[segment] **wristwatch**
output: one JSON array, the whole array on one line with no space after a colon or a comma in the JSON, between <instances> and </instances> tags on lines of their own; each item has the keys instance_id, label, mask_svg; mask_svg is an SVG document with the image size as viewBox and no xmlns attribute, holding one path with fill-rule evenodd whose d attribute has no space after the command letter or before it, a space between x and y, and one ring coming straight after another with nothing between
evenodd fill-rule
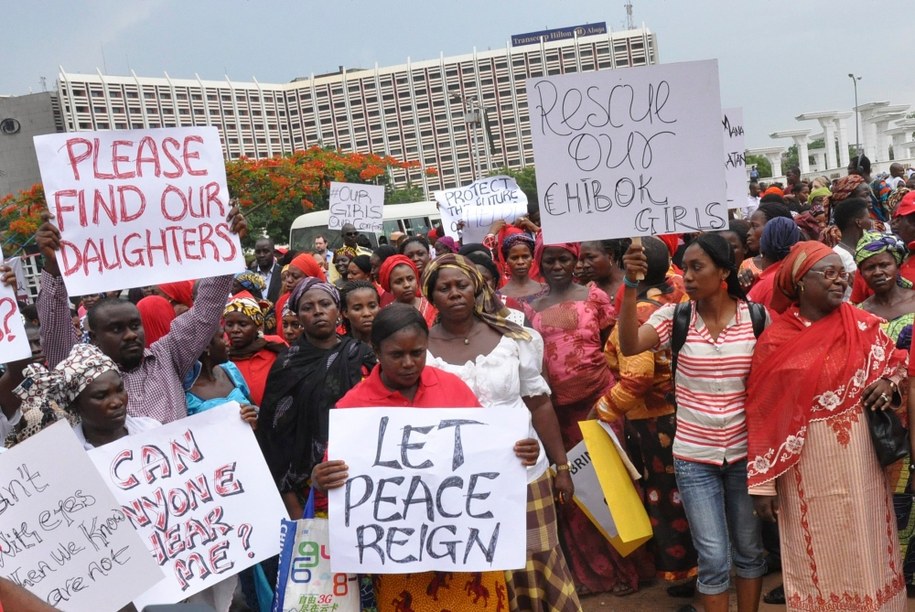
<instances>
[{"instance_id":1,"label":"wristwatch","mask_svg":"<svg viewBox=\"0 0 915 612\"><path fill-rule=\"evenodd\" d=\"M571 463L564 463L566 464L557 465L557 472L562 471L569 471L570 473L571 467Z\"/></svg>"}]
</instances>

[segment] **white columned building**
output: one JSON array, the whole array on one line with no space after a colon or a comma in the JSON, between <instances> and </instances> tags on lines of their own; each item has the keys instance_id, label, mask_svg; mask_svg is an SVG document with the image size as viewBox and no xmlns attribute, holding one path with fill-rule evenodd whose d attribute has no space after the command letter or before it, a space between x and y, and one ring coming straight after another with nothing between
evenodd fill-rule
<instances>
[{"instance_id":1,"label":"white columned building","mask_svg":"<svg viewBox=\"0 0 915 612\"><path fill-rule=\"evenodd\" d=\"M812 130L809 129L800 129L796 130L789 130L774 132L770 134L770 138L791 138L797 147L798 155L798 164L801 174L805 174L810 172L808 146L808 136Z\"/></svg>"},{"instance_id":2,"label":"white columned building","mask_svg":"<svg viewBox=\"0 0 915 612\"><path fill-rule=\"evenodd\" d=\"M817 120L823 129L823 134L826 162L826 169L833 169L839 167L839 163L836 152L836 142L837 138L841 139L841 123L839 119L843 118L844 114L837 111L819 111L801 114L794 118L799 121Z\"/></svg>"},{"instance_id":3,"label":"white columned building","mask_svg":"<svg viewBox=\"0 0 915 612\"><path fill-rule=\"evenodd\" d=\"M875 156L871 158L871 162L885 161L889 161L889 154L890 138L887 132L890 123L900 119L905 118L905 111L909 109L909 105L894 105L884 107L874 114L871 120L874 126L876 137L876 145Z\"/></svg>"},{"instance_id":4,"label":"white columned building","mask_svg":"<svg viewBox=\"0 0 915 612\"><path fill-rule=\"evenodd\" d=\"M781 155L786 151L785 147L769 147L765 148L749 149L745 152L749 155L763 155L770 163L772 171L772 177L779 177L783 176L781 162Z\"/></svg>"},{"instance_id":5,"label":"white columned building","mask_svg":"<svg viewBox=\"0 0 915 612\"><path fill-rule=\"evenodd\" d=\"M879 101L877 102L871 102L859 105L853 109L858 112L860 119L860 130L861 142L857 144L863 149L865 155L873 161L876 155L877 145L876 127L871 120L881 109L889 105L889 101Z\"/></svg>"}]
</instances>

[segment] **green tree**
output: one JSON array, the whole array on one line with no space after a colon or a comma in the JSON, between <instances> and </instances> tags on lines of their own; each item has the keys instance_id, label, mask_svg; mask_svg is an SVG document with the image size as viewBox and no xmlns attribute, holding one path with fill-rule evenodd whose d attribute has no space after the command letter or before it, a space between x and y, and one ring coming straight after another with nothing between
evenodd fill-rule
<instances>
[{"instance_id":1,"label":"green tree","mask_svg":"<svg viewBox=\"0 0 915 612\"><path fill-rule=\"evenodd\" d=\"M515 179L519 187L525 194L529 201L538 201L535 169L532 164L520 169L512 169L505 167L499 169L490 174L490 176L505 175L509 176Z\"/></svg>"},{"instance_id":2,"label":"green tree","mask_svg":"<svg viewBox=\"0 0 915 612\"><path fill-rule=\"evenodd\" d=\"M772 178L772 171L770 162L764 156L758 155L746 155L746 162L747 166L756 166L759 173L760 178Z\"/></svg>"}]
</instances>

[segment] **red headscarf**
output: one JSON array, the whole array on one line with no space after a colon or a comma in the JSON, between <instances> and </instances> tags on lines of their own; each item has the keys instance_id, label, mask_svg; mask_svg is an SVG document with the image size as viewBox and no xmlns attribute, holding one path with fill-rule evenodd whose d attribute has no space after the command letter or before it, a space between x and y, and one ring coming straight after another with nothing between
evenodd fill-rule
<instances>
[{"instance_id":1,"label":"red headscarf","mask_svg":"<svg viewBox=\"0 0 915 612\"><path fill-rule=\"evenodd\" d=\"M667 246L670 258L673 258L679 246L681 237L680 234L662 234L655 237L659 239Z\"/></svg>"},{"instance_id":2,"label":"red headscarf","mask_svg":"<svg viewBox=\"0 0 915 612\"><path fill-rule=\"evenodd\" d=\"M167 299L157 295L153 295L142 298L137 304L145 334L145 345L147 349L154 343L169 332L171 323L175 317L174 309Z\"/></svg>"},{"instance_id":3,"label":"red headscarf","mask_svg":"<svg viewBox=\"0 0 915 612\"><path fill-rule=\"evenodd\" d=\"M774 283L776 289L773 294L771 306L776 312L781 313L785 312L791 304L796 303L798 299L798 282L815 264L824 258L835 253L831 248L819 242L811 241L803 241L795 244L784 259L776 275Z\"/></svg>"},{"instance_id":4,"label":"red headscarf","mask_svg":"<svg viewBox=\"0 0 915 612\"><path fill-rule=\"evenodd\" d=\"M763 196L770 195L774 194L780 197L784 197L784 191L780 188L775 186L771 186L766 189L762 195Z\"/></svg>"},{"instance_id":5,"label":"red headscarf","mask_svg":"<svg viewBox=\"0 0 915 612\"><path fill-rule=\"evenodd\" d=\"M380 268L378 274L379 283L386 292L391 292L390 281L390 276L394 268L400 265L408 265L412 270L417 282L417 295L419 295L419 275L418 270L412 260L405 256L400 254L392 255L385 259Z\"/></svg>"},{"instance_id":6,"label":"red headscarf","mask_svg":"<svg viewBox=\"0 0 915 612\"><path fill-rule=\"evenodd\" d=\"M323 270L311 253L302 253L294 258L289 265L295 267L301 271L307 276L317 278L323 282L326 282L326 276Z\"/></svg>"},{"instance_id":7,"label":"red headscarf","mask_svg":"<svg viewBox=\"0 0 915 612\"><path fill-rule=\"evenodd\" d=\"M576 260L580 258L580 243L569 243L543 244L542 233L539 233L536 237L534 256L534 260L539 266L544 252L545 248L550 247L560 248L569 252L574 256Z\"/></svg>"},{"instance_id":8,"label":"red headscarf","mask_svg":"<svg viewBox=\"0 0 915 612\"><path fill-rule=\"evenodd\" d=\"M194 281L189 280L157 285L159 290L175 302L186 306L189 308L193 307L193 293Z\"/></svg>"}]
</instances>

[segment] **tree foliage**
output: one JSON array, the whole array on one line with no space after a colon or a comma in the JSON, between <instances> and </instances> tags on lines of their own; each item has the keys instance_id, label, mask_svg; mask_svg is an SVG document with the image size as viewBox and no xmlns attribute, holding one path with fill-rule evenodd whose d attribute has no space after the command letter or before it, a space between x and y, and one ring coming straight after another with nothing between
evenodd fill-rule
<instances>
[{"instance_id":1,"label":"tree foliage","mask_svg":"<svg viewBox=\"0 0 915 612\"><path fill-rule=\"evenodd\" d=\"M489 176L506 175L515 179L519 187L525 194L529 201L538 201L535 168L533 165L528 165L520 169L511 169L504 166L494 172Z\"/></svg>"},{"instance_id":2,"label":"tree foliage","mask_svg":"<svg viewBox=\"0 0 915 612\"><path fill-rule=\"evenodd\" d=\"M765 156L759 155L746 155L746 162L747 166L756 166L761 178L768 178L772 177L772 173L771 164Z\"/></svg>"},{"instance_id":3,"label":"tree foliage","mask_svg":"<svg viewBox=\"0 0 915 612\"><path fill-rule=\"evenodd\" d=\"M292 221L304 212L327 209L329 188L331 181L385 185L385 202L394 204L424 200L422 188L410 185L395 190L390 183L391 171L408 171L420 166L417 161L405 162L392 157L358 153L343 153L317 146L288 155L256 160L242 158L226 162L227 184L230 196L237 201L246 217L250 230L245 246L253 246L253 241L262 233L268 235L278 243L286 243ZM0 234L5 255L14 255L29 244L41 222L41 212L48 210L42 186L39 182L27 190L0 198ZM435 168L427 168L426 173L436 174Z\"/></svg>"}]
</instances>

